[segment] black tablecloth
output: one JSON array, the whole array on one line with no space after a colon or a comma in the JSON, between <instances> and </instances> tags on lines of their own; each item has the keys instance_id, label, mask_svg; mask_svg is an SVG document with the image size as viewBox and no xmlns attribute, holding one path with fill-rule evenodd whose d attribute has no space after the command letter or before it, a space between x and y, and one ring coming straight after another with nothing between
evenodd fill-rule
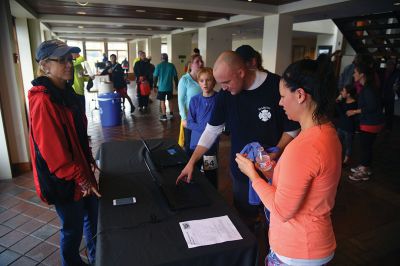
<instances>
[{"instance_id":1,"label":"black tablecloth","mask_svg":"<svg viewBox=\"0 0 400 266\"><path fill-rule=\"evenodd\" d=\"M109 142L102 145L99 152L100 166L102 170L100 177L100 190L102 197L99 202L99 217L97 242L96 265L136 265L140 266L153 265L238 265L243 266L256 264L257 256L257 244L254 236L241 221L235 211L231 209L218 193L199 172L195 175L196 180L202 187L212 201L210 206L196 208L173 212L169 208L163 196L153 181L144 163L144 147L140 141L126 141L122 142ZM242 240L228 242L189 249L180 228L179 223L183 221L210 218L227 214L243 238ZM174 182L182 167L174 167L161 170L165 182ZM117 206L112 205L112 199L136 196L137 203L131 205ZM174 141L162 140L151 140L147 143L152 147L170 146Z\"/></svg>"}]
</instances>

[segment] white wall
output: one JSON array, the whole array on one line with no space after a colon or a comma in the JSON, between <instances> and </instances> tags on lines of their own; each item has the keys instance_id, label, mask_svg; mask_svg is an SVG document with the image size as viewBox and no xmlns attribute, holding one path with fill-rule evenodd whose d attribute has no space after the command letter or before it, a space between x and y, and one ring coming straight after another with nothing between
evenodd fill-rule
<instances>
[{"instance_id":1,"label":"white wall","mask_svg":"<svg viewBox=\"0 0 400 266\"><path fill-rule=\"evenodd\" d=\"M136 42L128 42L128 54L129 68L129 72L133 72L133 67L134 67L133 63L136 57L137 57Z\"/></svg>"},{"instance_id":2,"label":"white wall","mask_svg":"<svg viewBox=\"0 0 400 266\"><path fill-rule=\"evenodd\" d=\"M139 51L143 51L146 53L146 57L148 53L148 49L147 40L138 40L137 43L137 54ZM137 58L137 55L136 56Z\"/></svg>"},{"instance_id":3,"label":"white wall","mask_svg":"<svg viewBox=\"0 0 400 266\"><path fill-rule=\"evenodd\" d=\"M332 53L336 51L337 50L341 50L343 45L343 35L335 25L333 25L333 34L321 34L317 35L317 39L316 50L318 53L318 46L323 45L327 45L332 46Z\"/></svg>"},{"instance_id":4,"label":"white wall","mask_svg":"<svg viewBox=\"0 0 400 266\"><path fill-rule=\"evenodd\" d=\"M0 106L0 180L3 179L7 179L11 178L12 174L11 172L10 159L8 153L8 151L4 126L2 115L3 115L1 109L1 103Z\"/></svg>"},{"instance_id":5,"label":"white wall","mask_svg":"<svg viewBox=\"0 0 400 266\"><path fill-rule=\"evenodd\" d=\"M27 96L28 94L28 90L32 87L31 82L34 78L34 71L31 58L32 58L30 47L30 40L27 21L25 18L16 18L15 21L19 52L19 57L21 65L21 69L23 82L24 90L25 101L27 110L28 110L28 100Z\"/></svg>"},{"instance_id":6,"label":"white wall","mask_svg":"<svg viewBox=\"0 0 400 266\"><path fill-rule=\"evenodd\" d=\"M244 45L248 45L252 46L255 50L261 53L262 51L262 38L257 38L255 39L237 39L232 41L232 50L236 50L239 46Z\"/></svg>"},{"instance_id":7,"label":"white wall","mask_svg":"<svg viewBox=\"0 0 400 266\"><path fill-rule=\"evenodd\" d=\"M231 32L224 29L224 28L215 27L211 27L207 29L207 57L205 63L205 65L209 67L213 67L214 64L219 55L223 52L232 49L232 37Z\"/></svg>"},{"instance_id":8,"label":"white wall","mask_svg":"<svg viewBox=\"0 0 400 266\"><path fill-rule=\"evenodd\" d=\"M184 68L186 63L189 59L191 55L192 51L192 35L190 34L172 34L171 37L171 52L172 53L168 54L169 58L169 62L173 63L175 66L178 73L178 78L180 78L184 73ZM185 56L185 58L178 58L181 56Z\"/></svg>"},{"instance_id":9,"label":"white wall","mask_svg":"<svg viewBox=\"0 0 400 266\"><path fill-rule=\"evenodd\" d=\"M262 55L264 68L276 74L281 75L283 72L291 62L292 56L292 41L293 17L289 15L272 15L264 17L263 42Z\"/></svg>"},{"instance_id":10,"label":"white wall","mask_svg":"<svg viewBox=\"0 0 400 266\"><path fill-rule=\"evenodd\" d=\"M161 39L160 37L156 37L154 38L149 38L149 40L148 42L150 47L149 48L149 52L148 56L151 56L152 58L151 64L158 64L160 60L161 56Z\"/></svg>"},{"instance_id":11,"label":"white wall","mask_svg":"<svg viewBox=\"0 0 400 266\"><path fill-rule=\"evenodd\" d=\"M203 28L199 28L198 31L198 41L197 46L200 51L200 53L202 56L205 65L207 65L207 28L205 27Z\"/></svg>"},{"instance_id":12,"label":"white wall","mask_svg":"<svg viewBox=\"0 0 400 266\"><path fill-rule=\"evenodd\" d=\"M37 70L37 66L38 66L35 60L35 53L37 48L38 48L42 41L42 37L41 24L39 20L33 19L28 19L27 22L28 23L29 37L30 49L32 58L31 59L33 70L34 75L36 74Z\"/></svg>"},{"instance_id":13,"label":"white wall","mask_svg":"<svg viewBox=\"0 0 400 266\"><path fill-rule=\"evenodd\" d=\"M317 36L317 43L316 45L317 47L322 45L323 46L328 45L332 45L332 44L334 40L334 39L333 35L321 34Z\"/></svg>"},{"instance_id":14,"label":"white wall","mask_svg":"<svg viewBox=\"0 0 400 266\"><path fill-rule=\"evenodd\" d=\"M13 53L15 53L12 31L11 13L8 1L0 1L0 36L2 36L2 40L0 43L0 58L2 58L0 66L0 78L2 85L0 92L0 114L2 118L0 122L0 144L1 154L8 153L10 160L5 156L0 156L0 166L6 168L0 170L2 173L1 178L11 178L11 175L9 175L10 163L22 163L29 162L28 131L24 102L23 89L18 86L16 71L18 67L13 60ZM6 141L8 145L3 145Z\"/></svg>"},{"instance_id":15,"label":"white wall","mask_svg":"<svg viewBox=\"0 0 400 266\"><path fill-rule=\"evenodd\" d=\"M322 20L306 22L298 23L293 24L293 31L311 32L315 33L334 34L335 28L336 27L332 20L328 19L326 20Z\"/></svg>"}]
</instances>

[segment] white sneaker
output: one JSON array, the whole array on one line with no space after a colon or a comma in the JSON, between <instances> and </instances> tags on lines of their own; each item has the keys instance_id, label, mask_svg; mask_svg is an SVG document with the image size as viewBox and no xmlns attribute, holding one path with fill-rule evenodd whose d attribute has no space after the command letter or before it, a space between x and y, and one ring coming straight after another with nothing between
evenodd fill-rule
<instances>
[{"instance_id":1,"label":"white sneaker","mask_svg":"<svg viewBox=\"0 0 400 266\"><path fill-rule=\"evenodd\" d=\"M355 172L357 173L350 174L348 178L353 181L366 181L370 179L370 177L364 173L360 172Z\"/></svg>"},{"instance_id":2,"label":"white sneaker","mask_svg":"<svg viewBox=\"0 0 400 266\"><path fill-rule=\"evenodd\" d=\"M360 172L364 174L365 175L369 176L373 174L372 173L369 169L368 171L368 168L363 167L360 165L356 167L349 169L352 171L350 172L356 173Z\"/></svg>"}]
</instances>

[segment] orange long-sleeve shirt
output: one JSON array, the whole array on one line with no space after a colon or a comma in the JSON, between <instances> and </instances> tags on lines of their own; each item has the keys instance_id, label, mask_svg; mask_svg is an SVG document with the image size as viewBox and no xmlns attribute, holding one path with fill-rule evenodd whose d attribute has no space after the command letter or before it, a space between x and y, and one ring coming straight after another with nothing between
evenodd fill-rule
<instances>
[{"instance_id":1,"label":"orange long-sleeve shirt","mask_svg":"<svg viewBox=\"0 0 400 266\"><path fill-rule=\"evenodd\" d=\"M274 171L272 186L260 178L254 180L253 187L260 197L264 205L271 211L271 219L269 233L270 246L277 254L291 258L304 259L317 259L326 257L332 254L336 247L336 243L330 217L331 211L334 205L337 188L341 173L341 146L335 129L332 124L325 124L320 126L314 126L303 131L286 147Z\"/></svg>"}]
</instances>

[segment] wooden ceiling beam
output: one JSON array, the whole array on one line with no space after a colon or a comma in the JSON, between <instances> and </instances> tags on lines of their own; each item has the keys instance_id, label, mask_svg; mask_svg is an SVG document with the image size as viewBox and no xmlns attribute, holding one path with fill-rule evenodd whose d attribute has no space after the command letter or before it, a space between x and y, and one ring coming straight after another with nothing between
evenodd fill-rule
<instances>
[{"instance_id":1,"label":"wooden ceiling beam","mask_svg":"<svg viewBox=\"0 0 400 266\"><path fill-rule=\"evenodd\" d=\"M112 25L122 25L145 26L158 26L162 25L164 26L181 28L186 27L203 27L204 23L181 21L164 20L144 19L121 18L109 17L98 17L79 15L61 15L43 14L39 16L40 20L44 22L55 23L70 23L72 22L82 24L94 24L101 25L105 24Z\"/></svg>"},{"instance_id":2,"label":"wooden ceiling beam","mask_svg":"<svg viewBox=\"0 0 400 266\"><path fill-rule=\"evenodd\" d=\"M150 30L144 30L126 29L122 29L114 28L114 29L98 27L100 28L89 28L83 27L85 28L69 27L51 27L51 30L58 33L72 33L76 32L77 33L103 33L107 34L111 33L116 34L137 34L141 35L142 34L146 35L165 34L169 34L170 32L171 31Z\"/></svg>"}]
</instances>

